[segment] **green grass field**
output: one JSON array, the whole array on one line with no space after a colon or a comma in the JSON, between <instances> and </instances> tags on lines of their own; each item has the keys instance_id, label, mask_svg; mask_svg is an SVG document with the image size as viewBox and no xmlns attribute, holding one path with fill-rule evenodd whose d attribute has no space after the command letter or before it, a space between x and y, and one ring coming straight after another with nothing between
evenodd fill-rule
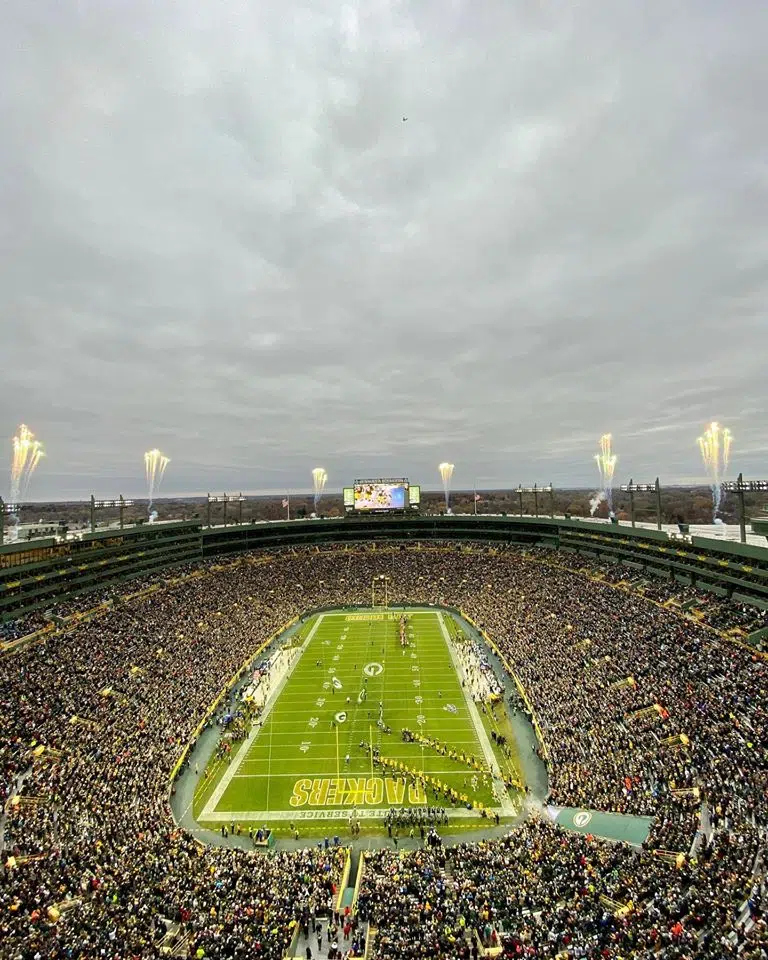
<instances>
[{"instance_id":1,"label":"green grass field","mask_svg":"<svg viewBox=\"0 0 768 960\"><path fill-rule=\"evenodd\" d=\"M369 611L321 613L306 623L293 643L293 665L286 677L274 686L261 720L227 764L221 764L196 795L195 814L201 826L216 828L226 823L286 825L291 821L347 820L352 812L363 822L382 818L389 807L437 805L447 807L457 826L477 823L479 811L434 795L435 781L507 817L516 813L514 802L501 792L498 761L476 705L464 696L453 639L457 628L447 614L434 611L413 611L408 614L408 647L400 646L399 611ZM402 742L403 728L440 741L459 753L473 756L482 769L445 755L426 745ZM370 753L359 745L371 741L379 749L383 764L372 768ZM425 777L426 789L401 774L400 764ZM383 723L392 733L379 728L380 709Z\"/></svg>"}]
</instances>

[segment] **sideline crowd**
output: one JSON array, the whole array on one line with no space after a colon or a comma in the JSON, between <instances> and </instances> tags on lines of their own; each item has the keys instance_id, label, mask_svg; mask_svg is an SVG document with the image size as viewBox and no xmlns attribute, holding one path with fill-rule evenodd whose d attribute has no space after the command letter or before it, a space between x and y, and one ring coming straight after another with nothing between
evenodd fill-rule
<instances>
[{"instance_id":1,"label":"sideline crowd","mask_svg":"<svg viewBox=\"0 0 768 960\"><path fill-rule=\"evenodd\" d=\"M414 853L383 851L368 858L360 903L364 918L379 928L376 957L473 957L472 930L485 945L497 941L509 957L731 957L765 960L768 950L762 907L763 847L768 818L767 661L646 600L569 572L554 558L509 547L409 545L276 551L266 566L245 561L122 606L65 634L51 636L0 661L0 799L7 806L3 858L17 863L0 871L0 944L10 960L81 957L149 959L169 926L178 924L188 937L193 958L280 958L305 912L328 913L341 871L341 852L320 850L274 853L203 848L172 823L167 780L181 750L225 679L283 622L313 606L369 602L373 576L390 575L390 600L460 606L491 636L527 691L546 741L551 803L654 817L648 846L687 854L701 826L694 857L678 868L669 858L568 834L534 818L502 841L445 849L436 843ZM614 904L632 904L621 917Z\"/></svg>"}]
</instances>

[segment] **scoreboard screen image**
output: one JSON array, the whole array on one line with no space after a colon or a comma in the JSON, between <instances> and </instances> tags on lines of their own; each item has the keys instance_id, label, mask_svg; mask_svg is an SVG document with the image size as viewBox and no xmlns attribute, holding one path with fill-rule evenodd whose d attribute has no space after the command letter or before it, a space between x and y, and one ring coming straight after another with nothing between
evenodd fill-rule
<instances>
[{"instance_id":1,"label":"scoreboard screen image","mask_svg":"<svg viewBox=\"0 0 768 960\"><path fill-rule=\"evenodd\" d=\"M409 486L407 481L401 480L397 481L359 481L354 484L354 511L405 511L409 505L408 490Z\"/></svg>"}]
</instances>

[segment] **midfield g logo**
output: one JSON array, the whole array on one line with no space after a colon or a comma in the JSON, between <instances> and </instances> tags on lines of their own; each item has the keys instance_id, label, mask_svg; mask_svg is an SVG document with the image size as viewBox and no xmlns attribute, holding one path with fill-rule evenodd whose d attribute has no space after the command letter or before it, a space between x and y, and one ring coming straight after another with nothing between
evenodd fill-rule
<instances>
[{"instance_id":1,"label":"midfield g logo","mask_svg":"<svg viewBox=\"0 0 768 960\"><path fill-rule=\"evenodd\" d=\"M371 677L375 677L380 675L384 669L383 665L377 662L373 662L364 666L363 671L366 676Z\"/></svg>"},{"instance_id":2,"label":"midfield g logo","mask_svg":"<svg viewBox=\"0 0 768 960\"><path fill-rule=\"evenodd\" d=\"M342 724L346 721L347 717L347 713L343 711L335 714L335 719L338 724Z\"/></svg>"},{"instance_id":3,"label":"midfield g logo","mask_svg":"<svg viewBox=\"0 0 768 960\"><path fill-rule=\"evenodd\" d=\"M573 816L574 826L582 828L588 825L592 818L592 814L587 811L580 811Z\"/></svg>"}]
</instances>

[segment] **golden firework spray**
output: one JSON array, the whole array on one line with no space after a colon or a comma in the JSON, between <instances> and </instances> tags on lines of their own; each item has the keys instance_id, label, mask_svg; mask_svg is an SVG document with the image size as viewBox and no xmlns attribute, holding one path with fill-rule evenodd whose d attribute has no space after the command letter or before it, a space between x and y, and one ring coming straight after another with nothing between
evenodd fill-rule
<instances>
[{"instance_id":1,"label":"golden firework spray","mask_svg":"<svg viewBox=\"0 0 768 960\"><path fill-rule=\"evenodd\" d=\"M438 468L441 478L444 492L446 511L449 509L450 487L452 477L454 470L454 464L445 462L439 464Z\"/></svg>"},{"instance_id":2,"label":"golden firework spray","mask_svg":"<svg viewBox=\"0 0 768 960\"><path fill-rule=\"evenodd\" d=\"M600 454L595 454L594 458L599 471L603 495L610 509L612 509L612 490L616 464L618 459L617 455L612 452L612 435L608 433L601 436L600 441Z\"/></svg>"},{"instance_id":3,"label":"golden firework spray","mask_svg":"<svg viewBox=\"0 0 768 960\"><path fill-rule=\"evenodd\" d=\"M40 460L45 455L41 441L35 440L34 435L25 424L21 424L17 435L12 440L13 449L11 471L10 504L15 506L23 502L30 479Z\"/></svg>"},{"instance_id":4,"label":"golden firework spray","mask_svg":"<svg viewBox=\"0 0 768 960\"><path fill-rule=\"evenodd\" d=\"M158 493L165 471L170 461L159 449L155 449L145 452L144 457L145 469L148 486L148 494L149 504L148 511L151 516L152 510L153 500Z\"/></svg>"},{"instance_id":5,"label":"golden firework spray","mask_svg":"<svg viewBox=\"0 0 768 960\"><path fill-rule=\"evenodd\" d=\"M328 477L326 470L321 467L317 467L312 470L314 497L314 510L317 511Z\"/></svg>"},{"instance_id":6,"label":"golden firework spray","mask_svg":"<svg viewBox=\"0 0 768 960\"><path fill-rule=\"evenodd\" d=\"M699 437L697 441L705 469L710 479L713 502L713 520L717 517L722 497L722 482L727 474L733 438L729 428L723 428L718 422L711 422L703 435Z\"/></svg>"}]
</instances>

